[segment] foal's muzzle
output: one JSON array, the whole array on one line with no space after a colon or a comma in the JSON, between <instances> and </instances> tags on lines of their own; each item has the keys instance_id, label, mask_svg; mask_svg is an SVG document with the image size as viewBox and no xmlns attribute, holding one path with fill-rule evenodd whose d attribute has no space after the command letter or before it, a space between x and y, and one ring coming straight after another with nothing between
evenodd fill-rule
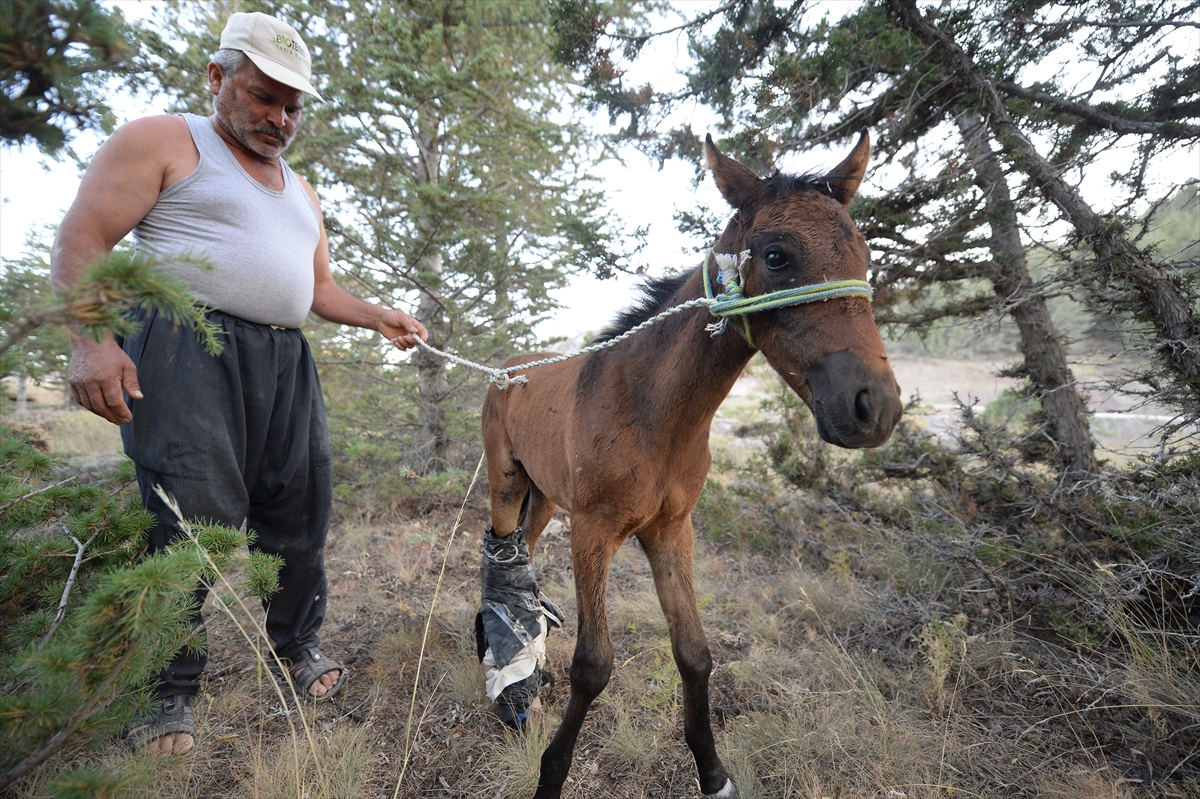
<instances>
[{"instance_id":1,"label":"foal's muzzle","mask_svg":"<svg viewBox=\"0 0 1200 799\"><path fill-rule=\"evenodd\" d=\"M805 376L812 400L812 407L819 434L824 441L846 448L875 447L886 442L900 419L902 408L900 389L887 363L881 359L881 368L870 369L860 357L846 350L824 355Z\"/></svg>"}]
</instances>

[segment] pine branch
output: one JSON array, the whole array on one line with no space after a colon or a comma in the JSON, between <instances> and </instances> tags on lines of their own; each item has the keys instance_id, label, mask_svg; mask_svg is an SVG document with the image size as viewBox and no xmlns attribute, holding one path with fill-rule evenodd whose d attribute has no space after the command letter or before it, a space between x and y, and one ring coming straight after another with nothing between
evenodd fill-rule
<instances>
[{"instance_id":1,"label":"pine branch","mask_svg":"<svg viewBox=\"0 0 1200 799\"><path fill-rule=\"evenodd\" d=\"M893 313L887 310L876 311L876 315L880 324L901 324L915 328L923 328L931 323L942 319L954 317L960 318L964 317L969 318L977 317L994 311L996 306L996 298L989 296L973 298L965 301L911 313Z\"/></svg>"},{"instance_id":2,"label":"pine branch","mask_svg":"<svg viewBox=\"0 0 1200 799\"><path fill-rule=\"evenodd\" d=\"M1104 128L1120 134L1144 135L1149 134L1175 139L1186 139L1200 137L1200 126L1187 124L1175 121L1144 121L1127 119L1083 103L1070 100L1039 90L1024 87L1010 80L1002 80L995 83L996 88L1008 94L1052 107L1056 110L1074 115L1095 123Z\"/></svg>"},{"instance_id":3,"label":"pine branch","mask_svg":"<svg viewBox=\"0 0 1200 799\"><path fill-rule=\"evenodd\" d=\"M762 38L758 44L742 57L735 67L727 73L719 75L702 84L691 86L678 92L662 97L660 101L669 103L701 98L716 89L728 83L732 75L745 73L758 63L779 35L786 31L795 17L805 9L805 0L794 0L793 4L785 11L770 34Z\"/></svg>"},{"instance_id":4,"label":"pine branch","mask_svg":"<svg viewBox=\"0 0 1200 799\"><path fill-rule=\"evenodd\" d=\"M102 701L102 696L110 690L137 650L137 646L130 646L89 699L68 719L65 726L0 778L0 790L4 790L57 751L61 744L91 717L106 707L116 698L115 694Z\"/></svg>"},{"instance_id":5,"label":"pine branch","mask_svg":"<svg viewBox=\"0 0 1200 799\"><path fill-rule=\"evenodd\" d=\"M0 514L12 507L24 501L33 497L70 483L76 480L78 477L73 475L61 481L32 491L8 501L0 506Z\"/></svg>"},{"instance_id":6,"label":"pine branch","mask_svg":"<svg viewBox=\"0 0 1200 799\"><path fill-rule=\"evenodd\" d=\"M158 274L155 269L169 262L162 259L148 259L123 253L113 253L95 265L84 282L74 289L65 302L29 315L15 326L0 346L0 356L40 327L49 324L76 324L98 338L105 331L127 332L132 326L123 313L133 308L156 308L173 324L187 324L196 332L209 354L220 352L219 330L206 318L207 308L195 302L182 284ZM204 262L188 257L172 258L170 263L186 263L208 268Z\"/></svg>"},{"instance_id":7,"label":"pine branch","mask_svg":"<svg viewBox=\"0 0 1200 799\"><path fill-rule=\"evenodd\" d=\"M1192 20L1175 18L1164 20L1106 20L1100 21L1081 18L1053 21L1021 20L1020 25L1034 27L1065 28L1070 27L1123 29L1132 28L1154 30L1165 28L1200 27L1200 22ZM1015 20L999 17L982 17L979 21L1012 25ZM1193 3L1177 12L1177 17L1183 17L1200 7L1200 3Z\"/></svg>"},{"instance_id":8,"label":"pine branch","mask_svg":"<svg viewBox=\"0 0 1200 799\"><path fill-rule=\"evenodd\" d=\"M638 34L627 34L613 33L607 34L612 38L617 40L643 43L651 39L664 36L684 30L695 30L700 28L709 21L722 14L745 2L745 0L731 0L725 4L677 26L661 30Z\"/></svg>"}]
</instances>

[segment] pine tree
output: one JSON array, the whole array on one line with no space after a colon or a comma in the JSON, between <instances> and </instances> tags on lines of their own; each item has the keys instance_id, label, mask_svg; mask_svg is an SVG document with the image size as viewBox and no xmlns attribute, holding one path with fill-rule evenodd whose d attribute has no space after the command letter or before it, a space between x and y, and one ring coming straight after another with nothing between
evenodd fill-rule
<instances>
[{"instance_id":1,"label":"pine tree","mask_svg":"<svg viewBox=\"0 0 1200 799\"><path fill-rule=\"evenodd\" d=\"M22 393L28 380L40 385L45 380L54 380L65 376L70 349L65 330L57 325L40 328L0 356L0 372L17 377L19 385L17 411L22 411ZM29 309L45 304L52 293L48 267L31 236L23 256L14 260L0 260L0 330L7 326Z\"/></svg>"},{"instance_id":2,"label":"pine tree","mask_svg":"<svg viewBox=\"0 0 1200 799\"><path fill-rule=\"evenodd\" d=\"M884 196L862 196L854 212L878 256L873 266L880 319L924 329L937 319L1008 315L1019 329L1024 363L1018 371L1041 406L1040 444L1028 454L1047 458L1069 477L1089 474L1096 463L1083 399L1068 366L1067 349L1046 308L1051 297L1069 292L1096 313L1136 323L1155 354L1155 399L1180 411L1180 428L1200 417L1197 293L1192 277L1140 250L1129 211L1146 199L1146 164L1200 137L1200 63L1194 48L1178 47L1178 33L1194 25L1191 6L1180 3L1116 2L971 2L918 10L910 0L867 0L833 18L817 17L808 4L737 0L684 23L694 60L685 90L671 95L625 84L622 68L655 33L627 22L596 2L559 2L555 16L561 57L590 67L591 96L628 121L627 136L661 157L694 155L700 137L688 127L671 129L664 120L681 102L699 100L718 112L732 135L727 144L765 171L784 153L846 138L863 128L872 129L879 168L903 175ZM1138 150L1117 179L1126 196L1098 211L1083 201L1078 178L1097 158L1132 139ZM1020 250L1043 237L1032 224L1064 219L1075 232L1069 241L1040 241L1062 255L1049 280L1037 277ZM1050 140L1045 154L1032 143L1037 134ZM1076 65L1069 71L1048 68L1063 61ZM1075 87L1076 75L1092 82Z\"/></svg>"},{"instance_id":3,"label":"pine tree","mask_svg":"<svg viewBox=\"0 0 1200 799\"><path fill-rule=\"evenodd\" d=\"M74 750L109 741L131 718L148 710L150 681L181 646L200 646L189 620L195 585L227 571L235 559L244 561L245 588L257 597L269 597L277 588L278 559L256 553L245 556L246 534L216 525L190 525L193 536L166 552L146 557L142 533L154 522L135 493L132 462L127 461L95 480L73 473L64 461L45 452L44 442L29 438L0 420L0 642L0 791L6 790L68 747ZM15 297L7 297L0 325L0 365L13 363L4 357L54 324L75 324L83 334L131 330L123 313L136 305L152 306L177 321L191 325L212 350L221 346L199 307L178 286L155 276L154 263L119 251L95 266L86 279L65 298L37 298L35 292L23 296L30 303L21 309ZM132 778L77 765L63 767L49 786L56 796L121 795Z\"/></svg>"}]
</instances>

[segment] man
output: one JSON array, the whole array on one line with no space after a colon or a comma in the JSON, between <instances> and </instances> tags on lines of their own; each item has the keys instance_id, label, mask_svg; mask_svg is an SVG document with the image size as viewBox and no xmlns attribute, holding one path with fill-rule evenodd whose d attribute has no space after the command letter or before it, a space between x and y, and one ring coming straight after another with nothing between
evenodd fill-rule
<instances>
[{"instance_id":1,"label":"man","mask_svg":"<svg viewBox=\"0 0 1200 799\"><path fill-rule=\"evenodd\" d=\"M125 451L135 461L142 498L159 521L148 534L150 552L162 549L180 534L178 521L154 490L158 485L177 500L184 515L252 529L258 549L284 558L279 590L267 604L267 630L299 693L315 700L331 697L345 682L346 669L321 654L317 632L325 615L326 593L323 553L331 506L332 476L321 391L309 349L298 328L310 310L328 321L376 330L403 350L429 335L421 324L402 312L372 305L345 292L332 280L328 244L315 191L281 160L300 123L306 95L321 99L311 84L310 55L295 29L268 15L235 13L229 20L207 74L216 112L211 116L148 117L123 125L95 154L51 251L54 282L67 287L79 281L87 266L133 230L140 252L159 257L194 256L212 264L208 271L189 263L173 263L164 269L185 282L223 330L224 351L216 357L204 353L194 335L151 313L142 315L140 329L121 343L73 335L69 381L80 405L121 427ZM128 743L164 754L184 754L194 746L195 723L191 707L206 656L184 649L160 676L158 711L129 730Z\"/></svg>"}]
</instances>

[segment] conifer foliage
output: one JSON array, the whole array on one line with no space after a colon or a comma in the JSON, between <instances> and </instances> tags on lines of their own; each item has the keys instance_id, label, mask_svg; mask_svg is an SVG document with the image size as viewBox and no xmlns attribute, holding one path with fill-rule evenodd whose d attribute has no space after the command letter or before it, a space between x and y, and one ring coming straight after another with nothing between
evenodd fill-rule
<instances>
[{"instance_id":1,"label":"conifer foliage","mask_svg":"<svg viewBox=\"0 0 1200 799\"><path fill-rule=\"evenodd\" d=\"M1009 375L1024 378L1028 396L1041 406L1027 454L1052 464L1073 483L1097 469L1084 398L1069 366L1069 345L1047 308L1055 298L1069 296L1124 337L1124 346L1146 354L1147 369L1115 379L1111 388L1127 390L1139 380L1153 402L1178 414L1167 432L1183 431L1200 420L1200 302L1193 270L1146 246L1154 215L1183 185L1153 192L1147 176L1158 159L1192 149L1200 138L1200 66L1194 45L1194 2L981 0L946 4L869 0L854 4L730 0L673 26L654 27L614 6L589 0L564 0L553 5L558 57L588 69L591 98L628 123L624 135L660 157L696 157L702 132L677 123L672 111L697 100L719 114L727 147L765 172L789 153L847 140L864 128L871 130L880 192L861 192L854 212L873 249L877 317L921 333L940 320L1010 320L1019 330L1023 362ZM625 73L650 40L684 30L694 62L686 71L686 88L672 93L634 84ZM1102 171L1111 174L1104 190L1083 180Z\"/></svg>"},{"instance_id":2,"label":"conifer foliage","mask_svg":"<svg viewBox=\"0 0 1200 799\"><path fill-rule=\"evenodd\" d=\"M190 537L167 552L146 557L142 534L153 522L137 495L131 462L125 461L95 477L48 453L45 441L7 421L0 425L0 659L0 792L29 775L57 753L109 742L133 716L148 710L150 680L180 647L205 645L187 621L199 581L213 582L239 562L245 592L265 599L277 589L278 560L260 553L245 554L248 534L219 525L189 524ZM6 310L0 356L46 323L71 323L83 331L129 330L122 312L136 305L153 306L181 323L190 323L211 349L221 345L199 308L181 288L156 276L151 262L119 252L94 267L86 281L56 305ZM49 787L56 796L119 796L135 774L112 775L90 768L60 770Z\"/></svg>"},{"instance_id":3,"label":"conifer foliage","mask_svg":"<svg viewBox=\"0 0 1200 799\"><path fill-rule=\"evenodd\" d=\"M34 143L48 154L62 149L70 130L104 125L110 115L103 101L102 82L106 73L118 68L130 48L120 14L107 9L97 0L6 0L0 4L0 141L18 144Z\"/></svg>"}]
</instances>

